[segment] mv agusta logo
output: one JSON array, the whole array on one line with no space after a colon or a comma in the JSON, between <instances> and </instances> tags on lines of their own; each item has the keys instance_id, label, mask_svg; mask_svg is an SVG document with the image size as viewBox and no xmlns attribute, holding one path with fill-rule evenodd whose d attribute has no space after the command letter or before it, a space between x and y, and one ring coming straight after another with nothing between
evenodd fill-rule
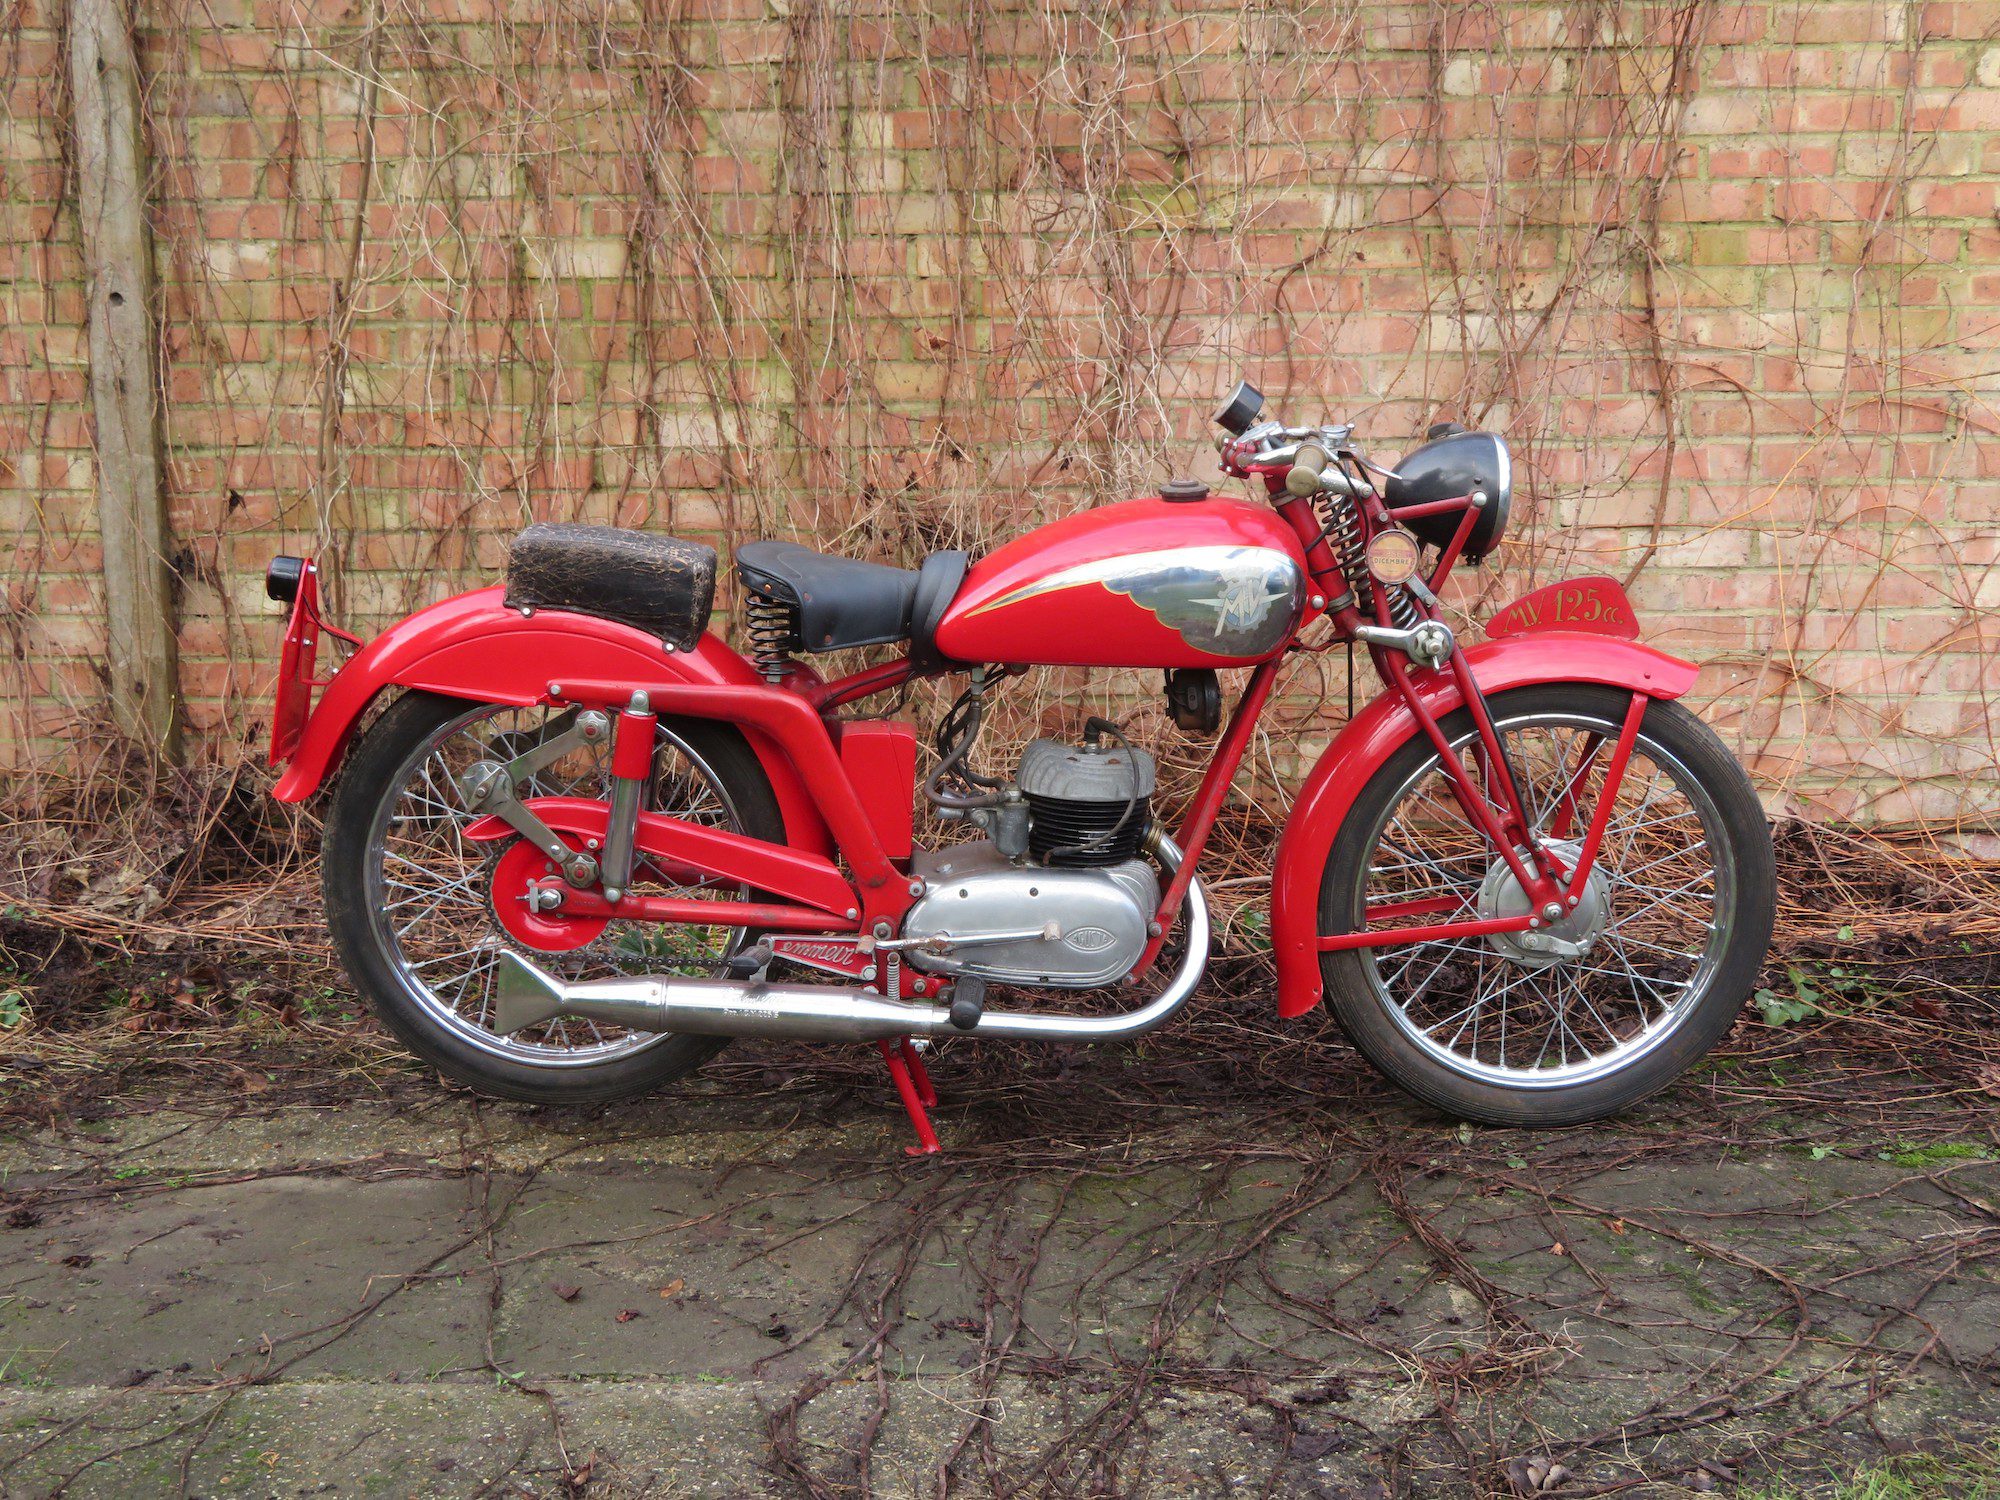
<instances>
[{"instance_id":1,"label":"mv agusta logo","mask_svg":"<svg viewBox=\"0 0 2000 1500\"><path fill-rule=\"evenodd\" d=\"M1128 597L1178 634L1187 645L1215 655L1250 657L1271 652L1282 642L1298 610L1304 582L1299 566L1285 553L1271 548L1213 546L1184 548L1102 559L1064 569L1000 596L974 613L983 613L1065 589L1095 584Z\"/></svg>"}]
</instances>

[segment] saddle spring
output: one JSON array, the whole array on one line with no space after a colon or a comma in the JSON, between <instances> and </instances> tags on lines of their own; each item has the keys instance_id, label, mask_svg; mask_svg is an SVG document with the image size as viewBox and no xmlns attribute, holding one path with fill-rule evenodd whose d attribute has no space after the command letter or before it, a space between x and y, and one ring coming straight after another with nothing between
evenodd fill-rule
<instances>
[{"instance_id":1,"label":"saddle spring","mask_svg":"<svg viewBox=\"0 0 2000 1500\"><path fill-rule=\"evenodd\" d=\"M745 626L753 664L766 681L775 684L782 680L791 666L791 653L799 648L801 623L797 605L792 601L746 587L744 609Z\"/></svg>"}]
</instances>

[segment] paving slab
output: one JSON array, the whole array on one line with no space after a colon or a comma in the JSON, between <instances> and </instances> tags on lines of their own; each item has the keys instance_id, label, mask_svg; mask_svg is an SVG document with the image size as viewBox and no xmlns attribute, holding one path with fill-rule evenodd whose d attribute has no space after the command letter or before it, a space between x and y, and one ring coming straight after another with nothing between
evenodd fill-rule
<instances>
[{"instance_id":1,"label":"paving slab","mask_svg":"<svg viewBox=\"0 0 2000 1500\"><path fill-rule=\"evenodd\" d=\"M0 1480L10 1493L389 1494L766 1494L826 1487L931 1495L948 1460L959 1491L1015 1484L1088 1494L1489 1494L1509 1459L1541 1452L1605 1482L1682 1475L1701 1457L1748 1453L1801 1428L1863 1452L1890 1432L1985 1431L2000 1420L2000 1277L1993 1266L2000 1167L1968 1159L1917 1169L1875 1156L1747 1146L1718 1161L1639 1157L1616 1169L1515 1136L1473 1171L1444 1131L1397 1152L1334 1137L1222 1154L1202 1142L1257 1138L1250 1118L1161 1133L1137 1153L906 1162L866 1119L795 1129L745 1110L700 1119L662 1107L584 1121L446 1099L416 1114L368 1104L229 1117L159 1110L0 1145L9 1209L0 1223Z\"/></svg>"}]
</instances>

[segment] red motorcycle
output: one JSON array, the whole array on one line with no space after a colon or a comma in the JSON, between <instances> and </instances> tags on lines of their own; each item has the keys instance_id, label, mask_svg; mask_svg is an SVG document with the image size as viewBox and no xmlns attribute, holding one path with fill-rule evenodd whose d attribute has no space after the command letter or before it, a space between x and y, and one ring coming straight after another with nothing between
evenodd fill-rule
<instances>
[{"instance_id":1,"label":"red motorcycle","mask_svg":"<svg viewBox=\"0 0 2000 1500\"><path fill-rule=\"evenodd\" d=\"M1747 775L1708 728L1678 702L1696 667L1642 644L1624 592L1606 577L1542 587L1509 606L1466 648L1437 599L1454 565L1493 552L1509 518L1510 454L1498 436L1444 423L1391 470L1362 456L1345 426L1286 427L1244 383L1218 415L1222 470L1263 484L1271 505L1217 497L1193 480L1045 525L981 558L941 551L908 571L764 540L738 550L750 659L709 633L717 554L693 542L609 528L536 524L512 543L505 582L425 608L365 644L322 620L311 561L274 559L267 591L291 606L272 728L279 800L303 801L341 769L325 827L324 888L330 927L349 974L390 1030L443 1073L487 1094L551 1104L614 1100L682 1076L739 1035L877 1043L926 1150L935 1150L923 1042L956 1036L1096 1040L1134 1037L1169 1021L1196 991L1210 950L1210 918L1196 867L1281 664L1297 653L1364 646L1388 690L1352 716L1302 785L1276 853L1270 916L1279 1016L1297 1017L1327 998L1346 1035L1391 1080L1453 1115L1544 1127L1605 1116L1663 1087L1703 1056L1730 1027L1768 949L1776 889L1768 830ZM1171 837L1153 810L1154 757L1099 718L1078 744L1033 740L1005 776L976 771L971 754L994 690L1032 664L1160 670L1170 716L1187 733L1219 736L1204 778ZM913 726L839 711L920 677L964 676L922 778ZM895 659L828 681L801 654L897 646ZM913 792L964 839L916 848ZM1105 992L1065 1008L1025 1007L995 991ZM359 648L330 679L313 676L322 634ZM1252 669L1224 728L1218 668Z\"/></svg>"}]
</instances>

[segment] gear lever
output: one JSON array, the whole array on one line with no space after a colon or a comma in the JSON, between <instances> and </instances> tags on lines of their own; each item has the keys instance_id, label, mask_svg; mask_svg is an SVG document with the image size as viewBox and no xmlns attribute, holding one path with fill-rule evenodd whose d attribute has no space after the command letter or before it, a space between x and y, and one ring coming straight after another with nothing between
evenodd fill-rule
<instances>
[{"instance_id":1,"label":"gear lever","mask_svg":"<svg viewBox=\"0 0 2000 1500\"><path fill-rule=\"evenodd\" d=\"M957 1030L970 1032L977 1027L983 1013L987 984L984 978L969 975L958 978L953 985L952 1000L948 1014L950 1024Z\"/></svg>"}]
</instances>

